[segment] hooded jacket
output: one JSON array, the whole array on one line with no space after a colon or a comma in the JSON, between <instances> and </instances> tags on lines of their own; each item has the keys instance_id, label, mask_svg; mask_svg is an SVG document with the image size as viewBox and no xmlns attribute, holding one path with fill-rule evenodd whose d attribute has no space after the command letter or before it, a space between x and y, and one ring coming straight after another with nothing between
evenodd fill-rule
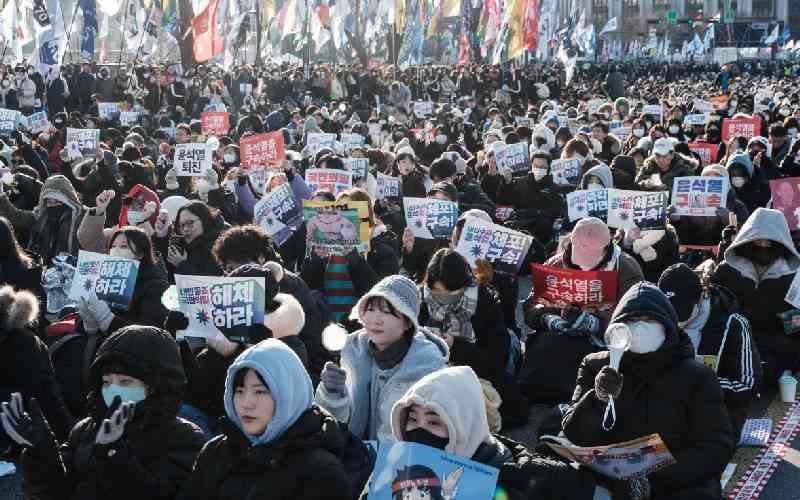
<instances>
[{"instance_id":1,"label":"hooded jacket","mask_svg":"<svg viewBox=\"0 0 800 500\"><path fill-rule=\"evenodd\" d=\"M635 161L631 156L623 155L618 155L611 161L611 169L614 185L620 189L629 190L635 190L636 166Z\"/></svg>"},{"instance_id":2,"label":"hooded jacket","mask_svg":"<svg viewBox=\"0 0 800 500\"><path fill-rule=\"evenodd\" d=\"M274 339L268 339L244 351L229 368L226 380L225 407L228 419L223 426L223 434L207 443L197 459L192 476L179 498L189 500L212 499L238 499L261 498L294 500L329 499L351 499L351 488L341 460L348 437L331 417L313 405L313 392L310 379L299 359L289 347ZM239 370L254 369L266 383L275 402L275 412L262 436L249 436L244 434L234 403L234 379Z\"/></svg>"},{"instance_id":3,"label":"hooded jacket","mask_svg":"<svg viewBox=\"0 0 800 500\"><path fill-rule=\"evenodd\" d=\"M601 164L588 169L582 177L580 183L580 189L586 190L588 185L588 180L590 176L596 176L600 181L603 188L614 188L614 181L612 173L610 169L607 165Z\"/></svg>"},{"instance_id":4,"label":"hooded jacket","mask_svg":"<svg viewBox=\"0 0 800 500\"><path fill-rule=\"evenodd\" d=\"M666 337L661 347L654 352L643 354L627 352L623 355L619 371L624 378L621 394L615 399L617 421L611 431L603 431L602 424L606 403L597 398L594 388L595 379L600 370L609 363L609 351L591 354L585 357L579 369L574 396L561 424L566 437L579 446L607 445L626 441L658 432L677 462L648 475L653 499L684 499L688 500L717 499L721 497L719 477L734 452L734 441L720 386L714 372L695 360L691 340L678 326L676 313L666 296L654 284L643 282L632 287L620 300L612 316L612 322L621 322L634 317L645 316L658 321L664 326Z\"/></svg>"},{"instance_id":5,"label":"hooded jacket","mask_svg":"<svg viewBox=\"0 0 800 500\"><path fill-rule=\"evenodd\" d=\"M742 187L738 188L731 186L731 190L735 192L736 196L745 204L751 213L760 207L765 207L771 198L771 194L769 184L760 170L756 170L749 155L745 153L739 153L731 156L728 161L726 167L730 176L732 167L739 167L744 169L748 177L746 182Z\"/></svg>"},{"instance_id":6,"label":"hooded jacket","mask_svg":"<svg viewBox=\"0 0 800 500\"><path fill-rule=\"evenodd\" d=\"M77 424L60 448L27 448L23 455L26 495L30 499L49 499L102 500L110 498L125 499L172 499L189 474L196 455L203 445L204 437L196 426L177 417L185 379L177 344L168 333L153 327L129 326L116 332L103 342L91 367L89 401L91 415ZM101 392L102 375L107 368L120 366L126 374L142 379L150 391L148 397L136 405L133 419L126 424L123 436L115 442L104 446L95 445L96 434L107 411Z\"/></svg>"}]
</instances>

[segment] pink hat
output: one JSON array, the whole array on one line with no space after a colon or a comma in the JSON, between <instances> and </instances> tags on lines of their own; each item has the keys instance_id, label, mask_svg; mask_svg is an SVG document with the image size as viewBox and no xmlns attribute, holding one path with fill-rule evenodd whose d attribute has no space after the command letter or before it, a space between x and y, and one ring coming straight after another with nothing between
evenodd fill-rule
<instances>
[{"instance_id":1,"label":"pink hat","mask_svg":"<svg viewBox=\"0 0 800 500\"><path fill-rule=\"evenodd\" d=\"M610 242L610 234L607 225L601 220L595 217L589 217L580 220L575 226L571 234L571 259L574 264L584 269L591 269L597 266L604 257L606 249Z\"/></svg>"}]
</instances>

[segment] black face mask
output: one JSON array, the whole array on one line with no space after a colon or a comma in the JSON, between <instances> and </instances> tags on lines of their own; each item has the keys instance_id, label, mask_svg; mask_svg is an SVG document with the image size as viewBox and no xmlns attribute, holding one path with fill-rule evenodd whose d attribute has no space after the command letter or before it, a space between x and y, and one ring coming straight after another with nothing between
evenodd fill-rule
<instances>
[{"instance_id":1,"label":"black face mask","mask_svg":"<svg viewBox=\"0 0 800 500\"><path fill-rule=\"evenodd\" d=\"M759 247L753 246L750 251L750 257L753 262L761 266L769 266L779 258L780 258L782 253L780 248L774 246L770 247Z\"/></svg>"},{"instance_id":2,"label":"black face mask","mask_svg":"<svg viewBox=\"0 0 800 500\"><path fill-rule=\"evenodd\" d=\"M68 208L65 204L56 206L47 207L47 216L50 221L57 221L61 219L61 218Z\"/></svg>"},{"instance_id":3,"label":"black face mask","mask_svg":"<svg viewBox=\"0 0 800 500\"><path fill-rule=\"evenodd\" d=\"M406 440L412 442L418 443L442 450L444 450L449 442L449 438L444 438L437 436L422 428L418 428L413 430L405 432Z\"/></svg>"}]
</instances>

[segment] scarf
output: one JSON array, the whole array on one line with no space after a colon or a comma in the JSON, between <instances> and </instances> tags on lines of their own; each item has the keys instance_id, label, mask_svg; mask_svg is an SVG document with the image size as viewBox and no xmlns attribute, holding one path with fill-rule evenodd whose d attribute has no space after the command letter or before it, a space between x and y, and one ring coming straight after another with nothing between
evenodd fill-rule
<instances>
[{"instance_id":1,"label":"scarf","mask_svg":"<svg viewBox=\"0 0 800 500\"><path fill-rule=\"evenodd\" d=\"M376 363L381 370L388 370L395 367L403 360L411 346L411 338L405 335L402 338L392 344L382 351L378 350L371 341L368 344L369 352Z\"/></svg>"},{"instance_id":2,"label":"scarf","mask_svg":"<svg viewBox=\"0 0 800 500\"><path fill-rule=\"evenodd\" d=\"M465 288L458 301L451 304L442 304L438 302L428 286L424 286L424 298L430 315L433 320L442 324L442 332L475 344L475 334L471 323L471 319L476 311L478 299L478 286L473 284Z\"/></svg>"},{"instance_id":3,"label":"scarf","mask_svg":"<svg viewBox=\"0 0 800 500\"><path fill-rule=\"evenodd\" d=\"M692 317L687 320L685 324L680 325L685 332L686 332L693 344L695 353L697 354L701 340L701 331L710 317L711 303L710 297L705 296L699 301L697 313Z\"/></svg>"}]
</instances>

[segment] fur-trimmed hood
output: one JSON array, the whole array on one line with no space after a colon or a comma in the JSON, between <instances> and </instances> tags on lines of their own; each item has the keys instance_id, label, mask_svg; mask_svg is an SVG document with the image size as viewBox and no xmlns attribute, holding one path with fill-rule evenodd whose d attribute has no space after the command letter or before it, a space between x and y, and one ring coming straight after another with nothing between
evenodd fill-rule
<instances>
[{"instance_id":1,"label":"fur-trimmed hood","mask_svg":"<svg viewBox=\"0 0 800 500\"><path fill-rule=\"evenodd\" d=\"M278 304L274 310L266 312L263 323L272 333L274 338L280 339L289 336L298 335L303 328L306 320L305 313L297 299L293 296L285 293L277 293L273 300L273 304Z\"/></svg>"},{"instance_id":2,"label":"fur-trimmed hood","mask_svg":"<svg viewBox=\"0 0 800 500\"><path fill-rule=\"evenodd\" d=\"M38 318L39 312L39 302L36 296L31 292L24 290L15 290L10 286L3 286L0 290L0 325L3 331L8 332L21 329L31 324Z\"/></svg>"}]
</instances>

